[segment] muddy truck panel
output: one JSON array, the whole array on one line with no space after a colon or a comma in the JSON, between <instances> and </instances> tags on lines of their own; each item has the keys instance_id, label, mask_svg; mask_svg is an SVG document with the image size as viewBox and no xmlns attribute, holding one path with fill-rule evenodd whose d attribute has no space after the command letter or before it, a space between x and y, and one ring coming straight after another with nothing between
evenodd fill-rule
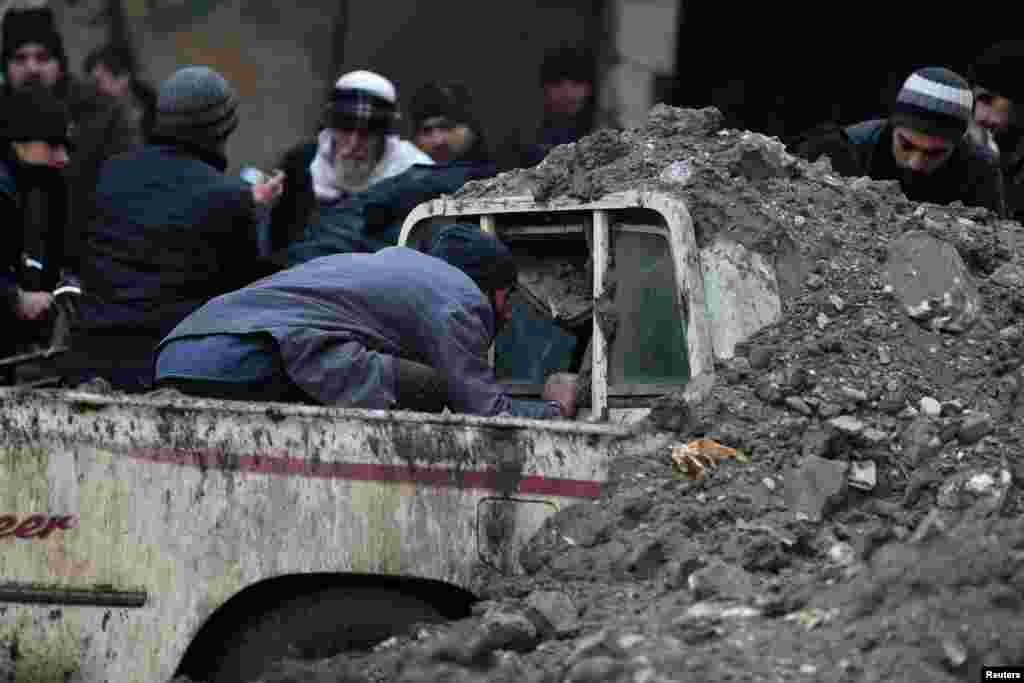
<instances>
[{"instance_id":1,"label":"muddy truck panel","mask_svg":"<svg viewBox=\"0 0 1024 683\"><path fill-rule=\"evenodd\" d=\"M610 460L626 433L622 426L198 400L103 396L64 391L4 389L0 394L0 649L16 652L15 681L166 681L172 676L189 644L211 616L241 590L275 577L319 573L432 579L471 590L471 571L480 561L505 571L516 571L518 549L557 508L599 495Z\"/></svg>"}]
</instances>

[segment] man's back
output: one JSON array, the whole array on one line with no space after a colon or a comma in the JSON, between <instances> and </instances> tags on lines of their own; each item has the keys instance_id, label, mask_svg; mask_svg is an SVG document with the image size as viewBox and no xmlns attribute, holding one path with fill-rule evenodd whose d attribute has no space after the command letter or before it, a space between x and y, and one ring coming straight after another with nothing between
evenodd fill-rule
<instances>
[{"instance_id":1,"label":"man's back","mask_svg":"<svg viewBox=\"0 0 1024 683\"><path fill-rule=\"evenodd\" d=\"M333 404L349 390L347 346L352 342L377 355L376 376L359 381L377 393L365 399L365 405L384 407L396 392L394 358L417 362L435 368L447 384L448 403L454 411L490 415L509 409L509 402L493 378L485 353L494 336L494 315L490 304L477 285L464 272L437 258L403 247L388 247L374 254L342 254L323 257L278 273L237 291L216 298L183 321L160 345L191 337L224 334L235 335L270 334L275 340L290 379L321 403Z\"/></svg>"},{"instance_id":2,"label":"man's back","mask_svg":"<svg viewBox=\"0 0 1024 683\"><path fill-rule=\"evenodd\" d=\"M217 294L245 284L244 276L256 257L251 195L241 181L225 176L210 162L169 146L150 146L112 159L105 165L96 192L97 214L87 233L83 272L93 297L83 310L83 325L94 328L130 325L137 331L141 327L163 335L189 312Z\"/></svg>"}]
</instances>

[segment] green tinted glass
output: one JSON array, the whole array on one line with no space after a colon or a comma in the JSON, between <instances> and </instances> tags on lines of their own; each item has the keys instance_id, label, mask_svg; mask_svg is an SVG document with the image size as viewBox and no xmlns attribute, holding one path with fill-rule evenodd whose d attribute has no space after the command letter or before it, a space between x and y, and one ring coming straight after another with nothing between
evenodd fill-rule
<instances>
[{"instance_id":1,"label":"green tinted glass","mask_svg":"<svg viewBox=\"0 0 1024 683\"><path fill-rule=\"evenodd\" d=\"M615 394L616 384L684 384L690 377L686 336L686 321L681 318L670 245L663 235L618 229L613 231L614 268L609 278L615 282L615 307L619 321L616 335L611 344L609 364L610 391Z\"/></svg>"}]
</instances>

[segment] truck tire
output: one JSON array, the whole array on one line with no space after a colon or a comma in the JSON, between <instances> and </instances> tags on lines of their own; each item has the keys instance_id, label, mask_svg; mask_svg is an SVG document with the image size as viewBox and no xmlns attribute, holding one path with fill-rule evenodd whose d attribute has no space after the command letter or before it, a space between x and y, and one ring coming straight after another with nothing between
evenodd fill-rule
<instances>
[{"instance_id":1,"label":"truck tire","mask_svg":"<svg viewBox=\"0 0 1024 683\"><path fill-rule=\"evenodd\" d=\"M209 683L248 683L255 680L275 662L284 659L302 659L311 660L329 658L343 651L367 649L391 636L405 634L413 624L444 621L442 615L429 603L399 591L376 588L341 587L325 589L293 598L263 613L241 627L226 643L209 679Z\"/></svg>"}]
</instances>

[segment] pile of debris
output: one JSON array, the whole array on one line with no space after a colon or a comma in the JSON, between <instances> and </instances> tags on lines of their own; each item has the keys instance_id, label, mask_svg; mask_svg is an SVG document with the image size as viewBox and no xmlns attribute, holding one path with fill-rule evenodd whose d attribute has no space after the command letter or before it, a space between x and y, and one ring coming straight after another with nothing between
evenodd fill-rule
<instances>
[{"instance_id":1,"label":"pile of debris","mask_svg":"<svg viewBox=\"0 0 1024 683\"><path fill-rule=\"evenodd\" d=\"M743 341L716 368L714 384L701 402L668 396L653 410L649 424L683 444L699 439L740 456L691 461L667 451L627 454L615 463L614 483L601 500L560 511L536 536L521 558L528 575L512 578L481 574L486 599L474 618L383 642L374 653L307 665L290 663L276 680L503 681L532 682L738 680L976 681L986 665L1024 665L1024 523L1021 512L1024 322L1024 229L983 209L912 204L893 183L836 176L826 160L811 164L790 156L779 142L754 133L722 129L720 112L657 106L644 127L621 133L604 131L554 151L540 166L467 185L460 199L530 194L543 201L565 195L587 200L628 189L658 189L687 202L701 248L726 239L762 254L776 270L782 313L778 321Z\"/></svg>"}]
</instances>

